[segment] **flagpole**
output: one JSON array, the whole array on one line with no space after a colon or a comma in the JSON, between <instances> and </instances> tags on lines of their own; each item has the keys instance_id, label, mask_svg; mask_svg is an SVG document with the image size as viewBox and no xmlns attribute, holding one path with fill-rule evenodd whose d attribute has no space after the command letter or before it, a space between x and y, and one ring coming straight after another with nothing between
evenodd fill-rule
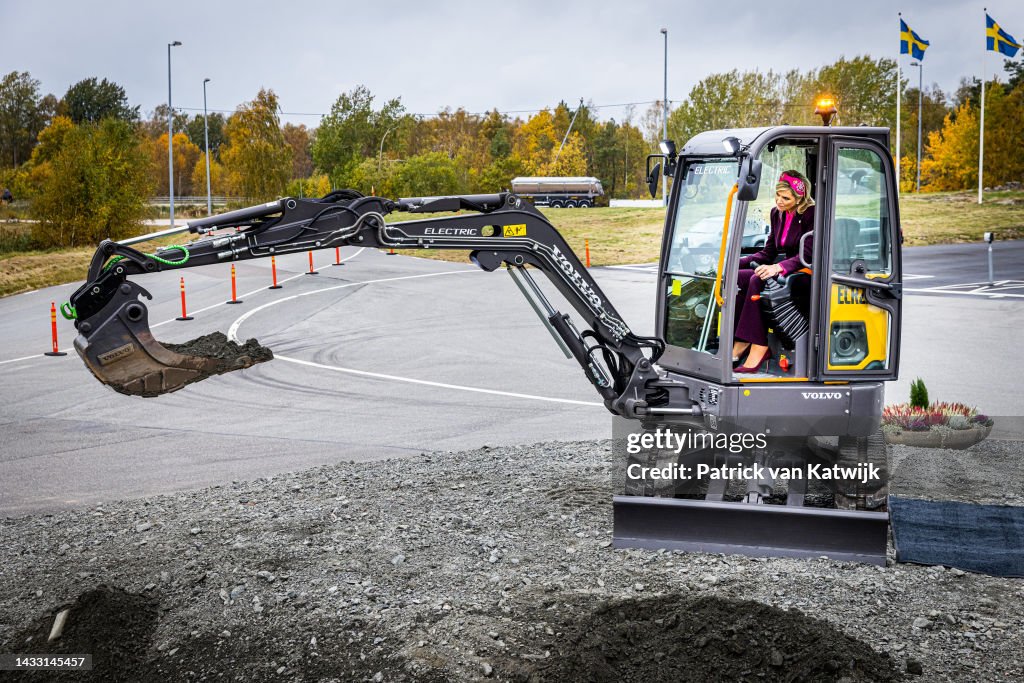
<instances>
[{"instance_id":1,"label":"flagpole","mask_svg":"<svg viewBox=\"0 0 1024 683\"><path fill-rule=\"evenodd\" d=\"M902 33L898 44L896 64L897 68L896 79L896 146L895 163L897 194L899 190L901 179L900 171L901 151L901 85L900 62ZM902 23L902 15L900 11L898 15Z\"/></svg>"},{"instance_id":2,"label":"flagpole","mask_svg":"<svg viewBox=\"0 0 1024 683\"><path fill-rule=\"evenodd\" d=\"M984 138L985 102L985 85L986 75L985 71L987 52L987 37L988 33L987 18L987 7L983 8L986 17L985 22L985 39L982 64L981 81L980 106L980 126L979 149L979 169L978 192L978 204L983 204L983 172Z\"/></svg>"}]
</instances>

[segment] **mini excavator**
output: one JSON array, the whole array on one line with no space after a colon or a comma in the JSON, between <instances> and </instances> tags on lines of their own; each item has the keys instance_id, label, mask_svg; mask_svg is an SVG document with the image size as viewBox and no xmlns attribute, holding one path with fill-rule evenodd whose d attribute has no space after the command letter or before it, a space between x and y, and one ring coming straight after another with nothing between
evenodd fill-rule
<instances>
[{"instance_id":1,"label":"mini excavator","mask_svg":"<svg viewBox=\"0 0 1024 683\"><path fill-rule=\"evenodd\" d=\"M657 272L656 337L640 336L633 332L553 225L531 204L512 193L389 199L341 189L318 199L290 197L189 222L195 241L145 254L130 245L169 231L118 242L102 241L90 264L87 281L70 297L77 330L75 349L98 380L124 394L152 396L174 391L209 375L247 365L225 367L220 359L182 354L157 342L150 332L145 301L153 297L130 277L148 273L350 245L370 248L467 250L473 263L488 272L504 266L567 358L575 359L609 411L630 428L653 430L667 426L696 433L758 432L767 440L744 453L704 448L636 456L625 464L759 464L873 465L887 474L886 447L880 431L885 382L897 378L901 315L901 231L888 128L784 126L703 132L678 149L668 140L646 160L652 196L662 173L673 178ZM834 480L820 493L807 480L775 481L763 475L744 482L711 481L675 486L645 478L618 483L613 498L615 545L775 556L831 558L885 564L888 525L886 475L877 481ZM809 178L816 201L812 257L802 270L767 283L761 296L773 357L762 373L734 374L732 351L739 257L765 243L777 177L789 168ZM560 311L532 275L541 271L577 315ZM405 213L410 219L389 223L389 217Z\"/></svg>"}]
</instances>

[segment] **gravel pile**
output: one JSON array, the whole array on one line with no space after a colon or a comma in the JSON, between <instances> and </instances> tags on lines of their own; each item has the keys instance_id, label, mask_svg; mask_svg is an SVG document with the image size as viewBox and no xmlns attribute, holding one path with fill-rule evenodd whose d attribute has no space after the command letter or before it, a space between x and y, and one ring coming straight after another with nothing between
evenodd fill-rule
<instances>
[{"instance_id":1,"label":"gravel pile","mask_svg":"<svg viewBox=\"0 0 1024 683\"><path fill-rule=\"evenodd\" d=\"M967 450L920 448L897 445L892 447L891 458L892 482L889 493L915 498L1001 505L1024 506L1024 442L989 439Z\"/></svg>"},{"instance_id":2,"label":"gravel pile","mask_svg":"<svg viewBox=\"0 0 1024 683\"><path fill-rule=\"evenodd\" d=\"M1024 581L905 564L883 568L818 559L807 561L612 549L610 445L588 442L494 448L371 463L334 465L273 478L0 523L0 653L93 653L96 667L91 678L78 673L24 675L24 680L447 681L451 680L594 681L726 680L873 681L901 680L1018 681L1022 678ZM65 634L51 644L46 639L57 611L70 608Z\"/></svg>"}]
</instances>

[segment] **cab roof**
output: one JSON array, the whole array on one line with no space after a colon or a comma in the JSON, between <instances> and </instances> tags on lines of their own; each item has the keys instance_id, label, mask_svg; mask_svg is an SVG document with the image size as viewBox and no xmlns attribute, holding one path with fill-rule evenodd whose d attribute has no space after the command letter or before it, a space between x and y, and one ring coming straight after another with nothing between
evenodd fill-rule
<instances>
[{"instance_id":1,"label":"cab roof","mask_svg":"<svg viewBox=\"0 0 1024 683\"><path fill-rule=\"evenodd\" d=\"M889 138L889 129L884 127L852 126L794 126L785 125L767 127L723 129L703 132L691 138L679 152L680 155L695 156L728 156L722 141L729 137L735 137L740 141L741 149L758 149L769 140L779 137L795 137L815 135L823 135L866 138L875 140L887 146Z\"/></svg>"}]
</instances>

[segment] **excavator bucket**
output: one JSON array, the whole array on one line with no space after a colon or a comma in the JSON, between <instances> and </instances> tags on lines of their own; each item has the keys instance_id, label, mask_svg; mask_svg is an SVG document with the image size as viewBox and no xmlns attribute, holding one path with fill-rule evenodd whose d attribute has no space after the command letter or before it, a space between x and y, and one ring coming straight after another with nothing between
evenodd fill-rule
<instances>
[{"instance_id":1,"label":"excavator bucket","mask_svg":"<svg viewBox=\"0 0 1024 683\"><path fill-rule=\"evenodd\" d=\"M228 340L224 334L218 332L181 344L162 344L155 339L149 327L148 310L139 297L153 298L149 292L127 279L119 285L116 293L103 308L78 324L79 333L74 342L75 348L90 370L102 383L123 394L150 397L166 394L211 376L249 367L259 362L272 359L272 352L251 339L243 346Z\"/></svg>"}]
</instances>

